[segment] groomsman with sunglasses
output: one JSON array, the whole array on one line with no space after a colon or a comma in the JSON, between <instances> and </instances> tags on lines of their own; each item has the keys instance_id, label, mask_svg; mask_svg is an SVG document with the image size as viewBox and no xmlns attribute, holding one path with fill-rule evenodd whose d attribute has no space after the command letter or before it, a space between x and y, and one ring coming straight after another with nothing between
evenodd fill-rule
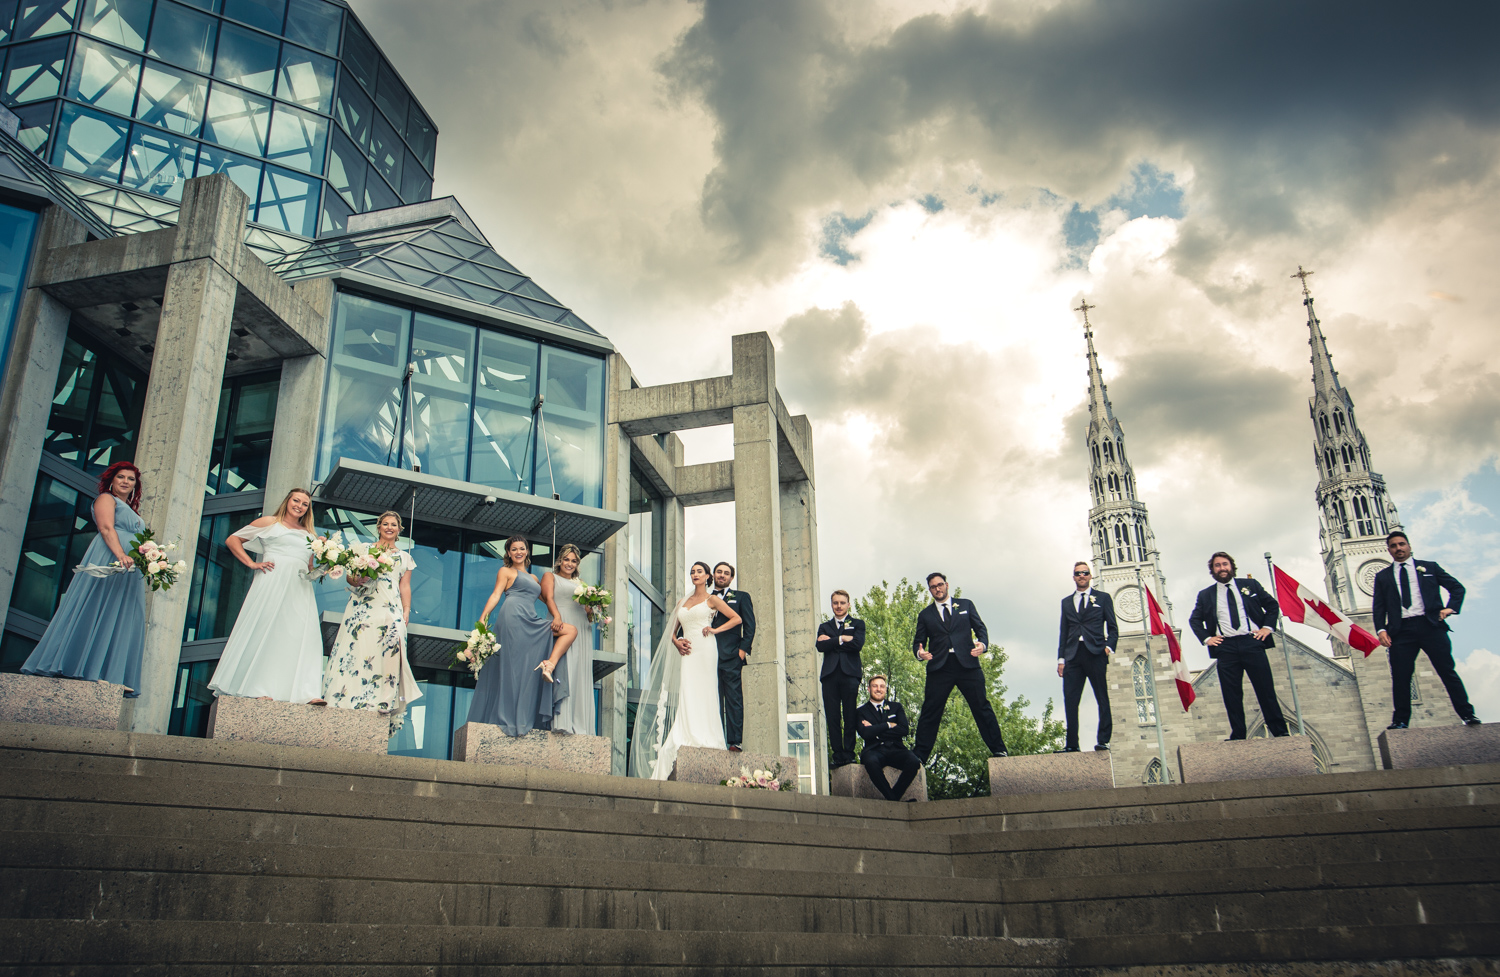
<instances>
[{"instance_id":1,"label":"groomsman with sunglasses","mask_svg":"<svg viewBox=\"0 0 1500 977\"><path fill-rule=\"evenodd\" d=\"M1112 718L1108 695L1107 672L1109 656L1118 643L1119 631L1111 597L1108 593L1093 590L1089 563L1078 561L1073 568L1074 593L1062 598L1058 660L1058 674L1063 680L1066 732L1064 752L1080 752L1078 710L1085 682L1091 686L1098 706L1099 723L1095 751L1107 751L1111 740Z\"/></svg>"}]
</instances>

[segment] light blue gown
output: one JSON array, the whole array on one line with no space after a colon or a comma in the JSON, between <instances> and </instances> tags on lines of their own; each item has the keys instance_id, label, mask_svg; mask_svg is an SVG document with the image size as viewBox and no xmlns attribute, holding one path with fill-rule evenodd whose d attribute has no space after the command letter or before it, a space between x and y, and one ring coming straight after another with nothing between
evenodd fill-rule
<instances>
[{"instance_id":1,"label":"light blue gown","mask_svg":"<svg viewBox=\"0 0 1500 977\"><path fill-rule=\"evenodd\" d=\"M129 687L128 698L139 695L144 636L145 581L139 572L133 571L104 577L76 573L40 642L21 668L21 673L89 680L101 680ZM132 538L145 527L140 515L115 496L114 526L122 548L128 551ZM80 563L104 566L116 559L100 535L94 536Z\"/></svg>"},{"instance_id":2,"label":"light blue gown","mask_svg":"<svg viewBox=\"0 0 1500 977\"><path fill-rule=\"evenodd\" d=\"M546 683L536 665L549 657L554 642L550 619L538 615L536 608L540 592L540 582L531 573L520 573L507 592L499 609L495 633L501 649L485 663L478 675L467 721L499 726L507 736L525 736L534 729L549 729L568 694L566 669L559 664L552 683Z\"/></svg>"}]
</instances>

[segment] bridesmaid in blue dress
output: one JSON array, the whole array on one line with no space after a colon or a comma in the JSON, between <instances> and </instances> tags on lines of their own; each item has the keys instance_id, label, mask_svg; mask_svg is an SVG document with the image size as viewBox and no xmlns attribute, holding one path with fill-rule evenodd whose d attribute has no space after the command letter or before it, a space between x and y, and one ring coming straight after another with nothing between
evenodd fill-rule
<instances>
[{"instance_id":1,"label":"bridesmaid in blue dress","mask_svg":"<svg viewBox=\"0 0 1500 977\"><path fill-rule=\"evenodd\" d=\"M104 681L127 687L126 697L138 697L144 640L145 582L127 555L126 544L146 526L138 513L142 489L139 469L129 462L117 462L106 469L98 483L99 493L93 504L94 521L99 531L83 555L82 564L103 565L117 560L132 566L128 572L99 577L76 573L38 645L20 669L26 674Z\"/></svg>"},{"instance_id":2,"label":"bridesmaid in blue dress","mask_svg":"<svg viewBox=\"0 0 1500 977\"><path fill-rule=\"evenodd\" d=\"M514 536L506 541L504 562L497 574L496 585L483 610L481 620L487 621L504 596L495 630L500 649L479 671L467 720L498 726L508 736L525 736L534 729L549 729L567 694L564 671L554 674L555 666L577 635L577 629L561 620L552 597L550 579L545 587L529 571L529 545L524 537ZM535 602L544 599L552 616L551 622L536 614Z\"/></svg>"}]
</instances>

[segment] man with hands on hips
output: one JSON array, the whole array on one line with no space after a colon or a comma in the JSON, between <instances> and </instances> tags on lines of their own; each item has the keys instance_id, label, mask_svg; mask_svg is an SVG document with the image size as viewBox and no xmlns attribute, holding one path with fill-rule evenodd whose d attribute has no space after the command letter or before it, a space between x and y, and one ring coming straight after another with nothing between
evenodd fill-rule
<instances>
[{"instance_id":1,"label":"man with hands on hips","mask_svg":"<svg viewBox=\"0 0 1500 977\"><path fill-rule=\"evenodd\" d=\"M1215 660L1231 732L1229 740L1244 740L1247 735L1243 698L1243 678L1248 676L1256 695L1266 727L1276 737L1287 736L1289 731L1278 701L1266 649L1275 646L1270 634L1279 616L1279 604L1252 578L1235 578L1236 565L1229 553L1217 552L1210 557L1208 568L1216 583L1200 591L1188 624Z\"/></svg>"}]
</instances>

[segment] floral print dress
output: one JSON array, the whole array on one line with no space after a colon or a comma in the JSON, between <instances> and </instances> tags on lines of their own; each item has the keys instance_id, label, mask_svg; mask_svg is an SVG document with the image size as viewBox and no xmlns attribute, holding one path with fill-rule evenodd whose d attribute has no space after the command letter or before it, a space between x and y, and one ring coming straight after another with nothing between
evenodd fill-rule
<instances>
[{"instance_id":1,"label":"floral print dress","mask_svg":"<svg viewBox=\"0 0 1500 977\"><path fill-rule=\"evenodd\" d=\"M406 657L406 628L399 586L400 578L416 566L409 554L401 553L395 565L362 587L350 587L351 594L332 652L324 684L324 697L330 706L353 709L375 709L389 716L392 736L403 727L405 707L422 695Z\"/></svg>"}]
</instances>

